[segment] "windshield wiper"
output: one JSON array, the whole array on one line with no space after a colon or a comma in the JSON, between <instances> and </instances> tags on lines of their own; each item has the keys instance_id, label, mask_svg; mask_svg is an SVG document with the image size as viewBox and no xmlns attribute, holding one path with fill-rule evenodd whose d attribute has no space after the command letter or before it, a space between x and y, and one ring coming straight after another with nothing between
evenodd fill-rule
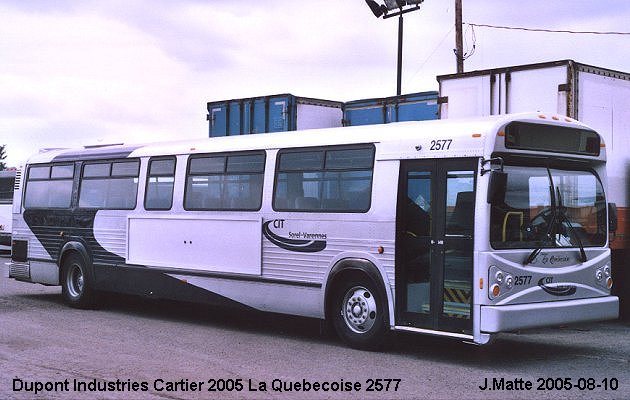
<instances>
[{"instance_id":1,"label":"windshield wiper","mask_svg":"<svg viewBox=\"0 0 630 400\"><path fill-rule=\"evenodd\" d=\"M564 211L565 209L559 188L558 187L554 193L553 187L553 183L550 179L551 184L550 188L551 198L551 204L552 216L548 226L545 237L549 239L559 233L554 231L554 227L558 223L565 223L573 237L575 238L580 251L580 261L585 263L588 259L583 244L579 235ZM530 264L538 255L542 251L543 247L542 246L534 249L527 258L524 263L524 265Z\"/></svg>"},{"instance_id":2,"label":"windshield wiper","mask_svg":"<svg viewBox=\"0 0 630 400\"><path fill-rule=\"evenodd\" d=\"M551 239L553 227L556 223L557 215L557 211L553 210L551 220L548 226L545 236L546 241L543 241L541 245L533 250L524 262L524 265L531 264L541 251L542 251L544 242L554 243Z\"/></svg>"},{"instance_id":3,"label":"windshield wiper","mask_svg":"<svg viewBox=\"0 0 630 400\"><path fill-rule=\"evenodd\" d=\"M557 211L556 200L553 182L552 176L548 167L547 170L549 181L549 189L551 204L550 206L551 210L551 219L547 227L547 231L545 235L547 239L551 238L553 228L556 223L557 215ZM538 255L542 251L543 247L541 246L534 249L526 259L524 262L524 265L530 264Z\"/></svg>"},{"instance_id":4,"label":"windshield wiper","mask_svg":"<svg viewBox=\"0 0 630 400\"><path fill-rule=\"evenodd\" d=\"M569 236L571 232L576 240L579 247L580 253L581 262L586 262L587 258L583 244L576 229L573 226L570 221L565 212L565 208L563 204L562 197L559 188L557 188L558 207L560 210L559 214L561 218L560 222L566 222L569 229Z\"/></svg>"}]
</instances>

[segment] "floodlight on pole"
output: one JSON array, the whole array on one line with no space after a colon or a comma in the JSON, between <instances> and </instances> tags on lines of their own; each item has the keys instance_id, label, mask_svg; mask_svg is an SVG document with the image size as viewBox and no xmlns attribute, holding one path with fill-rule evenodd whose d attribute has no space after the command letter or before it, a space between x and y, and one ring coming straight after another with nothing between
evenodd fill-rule
<instances>
[{"instance_id":1,"label":"floodlight on pole","mask_svg":"<svg viewBox=\"0 0 630 400\"><path fill-rule=\"evenodd\" d=\"M385 5L388 11L390 11L394 9L402 8L405 4L405 1L395 0L384 0Z\"/></svg>"},{"instance_id":2,"label":"floodlight on pole","mask_svg":"<svg viewBox=\"0 0 630 400\"><path fill-rule=\"evenodd\" d=\"M386 13L387 9L384 5L380 5L374 0L365 0L367 4L370 8L376 18L379 18Z\"/></svg>"},{"instance_id":3,"label":"floodlight on pole","mask_svg":"<svg viewBox=\"0 0 630 400\"><path fill-rule=\"evenodd\" d=\"M368 6L377 19L382 16L385 19L397 16L399 17L398 30L398 46L397 69L397 95L401 95L402 73L402 56L403 34L403 14L410 12L415 11L420 9L420 5L425 0L383 0L385 4L380 4L374 0L365 0ZM390 11L398 9L399 10L390 14ZM409 5L411 7L404 8Z\"/></svg>"}]
</instances>

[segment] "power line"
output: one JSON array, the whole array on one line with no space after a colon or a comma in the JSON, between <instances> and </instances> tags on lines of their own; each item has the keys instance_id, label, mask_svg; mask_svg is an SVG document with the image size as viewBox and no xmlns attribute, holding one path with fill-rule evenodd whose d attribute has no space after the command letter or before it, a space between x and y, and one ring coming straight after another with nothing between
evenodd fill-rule
<instances>
[{"instance_id":1,"label":"power line","mask_svg":"<svg viewBox=\"0 0 630 400\"><path fill-rule=\"evenodd\" d=\"M465 23L466 24L475 27L480 27L496 29L515 30L527 31L536 32L559 33L578 34L585 34L608 35L630 35L630 32L603 31L585 31L563 30L544 29L536 28L515 27L507 26L502 26L485 24Z\"/></svg>"},{"instance_id":2,"label":"power line","mask_svg":"<svg viewBox=\"0 0 630 400\"><path fill-rule=\"evenodd\" d=\"M442 39L427 58L422 62L418 68L413 74L411 78L406 80L406 83L414 79L419 72L423 69L425 65L434 55L441 46L442 44L453 31L455 28L455 26L452 26L450 30L446 33Z\"/></svg>"},{"instance_id":3,"label":"power line","mask_svg":"<svg viewBox=\"0 0 630 400\"><path fill-rule=\"evenodd\" d=\"M471 47L468 44L468 40L466 36L467 35L469 30L470 30L471 34L472 48L468 51L464 52L462 56L464 61L471 57L475 52L476 48L476 34L473 25L469 25L464 34L464 39L467 50Z\"/></svg>"}]
</instances>

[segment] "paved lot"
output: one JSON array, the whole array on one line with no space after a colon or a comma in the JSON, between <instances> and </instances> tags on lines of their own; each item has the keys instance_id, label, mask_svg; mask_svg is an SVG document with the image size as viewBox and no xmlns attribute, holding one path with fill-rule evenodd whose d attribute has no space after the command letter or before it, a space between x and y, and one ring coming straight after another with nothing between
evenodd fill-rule
<instances>
[{"instance_id":1,"label":"paved lot","mask_svg":"<svg viewBox=\"0 0 630 400\"><path fill-rule=\"evenodd\" d=\"M480 348L453 341L402 334L392 335L383 352L373 353L348 349L335 339L320 336L317 320L256 313L236 314L228 310L128 297L108 296L97 310L84 311L68 308L61 301L60 288L22 283L8 279L4 259L0 259L0 398L86 399L91 398L133 399L272 398L413 398L446 399L564 398L569 399L630 398L630 323L619 321L506 334L499 337L493 345ZM490 386L502 383L502 390L481 390L487 381Z\"/></svg>"}]
</instances>

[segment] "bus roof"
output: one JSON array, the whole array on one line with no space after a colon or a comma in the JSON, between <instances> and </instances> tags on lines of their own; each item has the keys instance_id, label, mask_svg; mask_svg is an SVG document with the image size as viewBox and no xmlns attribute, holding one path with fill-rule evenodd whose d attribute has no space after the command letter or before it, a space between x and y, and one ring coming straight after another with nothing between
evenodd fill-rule
<instances>
[{"instance_id":1,"label":"bus roof","mask_svg":"<svg viewBox=\"0 0 630 400\"><path fill-rule=\"evenodd\" d=\"M429 153L430 140L457 140L459 144L449 150L448 155L453 157L470 156L482 156L492 152L497 132L508 123L515 121L550 124L585 129L589 128L575 120L561 116L532 113L521 113L485 117L439 120L402 122L387 124L306 130L253 135L247 135L142 144L119 144L108 146L103 146L61 149L55 149L40 153L30 158L28 163L45 163L55 161L91 160L150 156L229 152L259 149L272 149L352 144L357 143L382 143L384 148L378 158L422 158L421 150L426 150L427 157L433 157L436 153Z\"/></svg>"}]
</instances>

